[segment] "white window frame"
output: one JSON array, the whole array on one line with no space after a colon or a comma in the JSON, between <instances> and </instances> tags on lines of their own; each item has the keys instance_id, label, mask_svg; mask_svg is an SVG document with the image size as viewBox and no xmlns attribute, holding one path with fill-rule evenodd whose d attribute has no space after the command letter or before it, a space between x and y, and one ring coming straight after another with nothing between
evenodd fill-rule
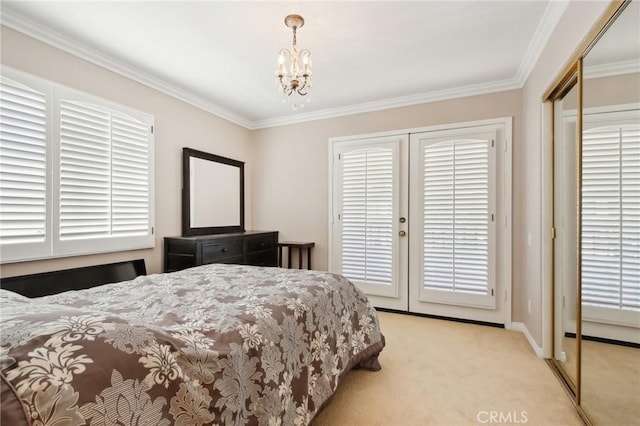
<instances>
[{"instance_id":1,"label":"white window frame","mask_svg":"<svg viewBox=\"0 0 640 426\"><path fill-rule=\"evenodd\" d=\"M44 242L0 245L0 263L9 263L63 257L142 249L155 248L155 208L154 135L153 131L154 119L152 115L25 73L2 65L0 69L2 76L47 94L46 189L46 233ZM146 235L107 237L60 241L60 105L61 99L88 103L98 107L135 118L150 126L148 149L148 200L149 229Z\"/></svg>"}]
</instances>

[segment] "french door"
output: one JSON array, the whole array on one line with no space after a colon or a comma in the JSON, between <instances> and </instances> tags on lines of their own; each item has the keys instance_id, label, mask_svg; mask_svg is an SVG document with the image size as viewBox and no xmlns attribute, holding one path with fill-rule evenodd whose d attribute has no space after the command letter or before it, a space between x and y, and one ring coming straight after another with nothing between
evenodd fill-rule
<instances>
[{"instance_id":1,"label":"french door","mask_svg":"<svg viewBox=\"0 0 640 426\"><path fill-rule=\"evenodd\" d=\"M365 292L376 307L504 324L505 298L497 298L498 294L505 295L504 274L497 266L496 255L506 249L496 242L498 216L503 217L505 201L496 196L505 188L496 176L504 167L504 160L498 161L497 152L505 148L504 127L487 125L386 136L332 141L331 270L343 274Z\"/></svg>"},{"instance_id":2,"label":"french door","mask_svg":"<svg viewBox=\"0 0 640 426\"><path fill-rule=\"evenodd\" d=\"M407 283L408 245L407 231L408 199L408 134L347 141L334 145L333 160L333 205L337 207L332 213L333 259L332 270L341 273L351 280L368 295L374 306L406 311L408 300Z\"/></svg>"}]
</instances>

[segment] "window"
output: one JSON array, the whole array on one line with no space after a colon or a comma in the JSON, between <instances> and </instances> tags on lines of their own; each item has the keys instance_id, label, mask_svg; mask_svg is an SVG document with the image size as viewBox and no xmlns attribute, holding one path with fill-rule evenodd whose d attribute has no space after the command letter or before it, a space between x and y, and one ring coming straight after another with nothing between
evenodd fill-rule
<instances>
[{"instance_id":1,"label":"window","mask_svg":"<svg viewBox=\"0 0 640 426\"><path fill-rule=\"evenodd\" d=\"M2 78L0 90L0 123L1 141L0 172L1 186L0 201L2 208L0 241L4 244L40 242L45 241L46 215L46 179L47 117L47 95L39 91Z\"/></svg>"},{"instance_id":2,"label":"window","mask_svg":"<svg viewBox=\"0 0 640 426\"><path fill-rule=\"evenodd\" d=\"M153 226L153 117L59 85L15 71L3 68L0 91L0 245L4 262L154 247Z\"/></svg>"},{"instance_id":3,"label":"window","mask_svg":"<svg viewBox=\"0 0 640 426\"><path fill-rule=\"evenodd\" d=\"M582 218L582 301L586 305L611 311L640 311L640 127L636 120L624 121L589 126L583 133ZM594 320L598 319L597 309L587 310L587 316ZM605 314L606 319L610 322L612 317Z\"/></svg>"}]
</instances>

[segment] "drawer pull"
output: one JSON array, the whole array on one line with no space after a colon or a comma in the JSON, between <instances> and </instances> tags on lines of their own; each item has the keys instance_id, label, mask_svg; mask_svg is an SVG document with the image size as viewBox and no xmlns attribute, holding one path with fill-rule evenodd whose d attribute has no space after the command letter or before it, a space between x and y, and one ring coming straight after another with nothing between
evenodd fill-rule
<instances>
[{"instance_id":1,"label":"drawer pull","mask_svg":"<svg viewBox=\"0 0 640 426\"><path fill-rule=\"evenodd\" d=\"M223 248L222 247L221 252L226 253L228 251L227 248Z\"/></svg>"},{"instance_id":2,"label":"drawer pull","mask_svg":"<svg viewBox=\"0 0 640 426\"><path fill-rule=\"evenodd\" d=\"M261 242L260 245L262 247L266 246L265 245L265 242Z\"/></svg>"}]
</instances>

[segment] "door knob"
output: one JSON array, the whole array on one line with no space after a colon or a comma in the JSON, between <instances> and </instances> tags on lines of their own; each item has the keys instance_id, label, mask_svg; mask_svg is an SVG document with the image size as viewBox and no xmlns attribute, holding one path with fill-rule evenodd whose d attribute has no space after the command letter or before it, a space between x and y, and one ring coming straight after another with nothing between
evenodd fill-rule
<instances>
[{"instance_id":1,"label":"door knob","mask_svg":"<svg viewBox=\"0 0 640 426\"><path fill-rule=\"evenodd\" d=\"M402 237L406 236L406 232L404 230L400 230L402 231L399 231L399 236Z\"/></svg>"}]
</instances>

